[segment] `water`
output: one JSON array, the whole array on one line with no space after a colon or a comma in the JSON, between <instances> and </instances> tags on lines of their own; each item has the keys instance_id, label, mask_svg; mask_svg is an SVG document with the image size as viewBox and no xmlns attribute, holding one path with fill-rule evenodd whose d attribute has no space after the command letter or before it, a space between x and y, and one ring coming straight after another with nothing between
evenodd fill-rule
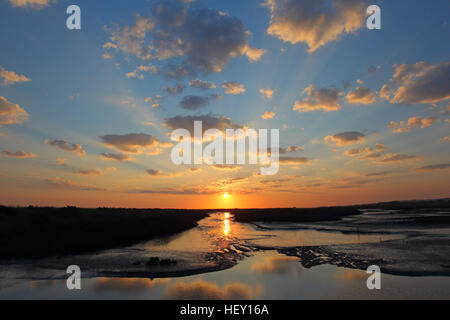
<instances>
[{"instance_id":1,"label":"water","mask_svg":"<svg viewBox=\"0 0 450 320\"><path fill-rule=\"evenodd\" d=\"M52 279L52 267L62 275L53 259L45 259L39 262L42 267L34 271L30 264L12 264L1 267L0 279L15 281L4 282L0 288L0 299L424 299L450 299L450 277L414 277L382 275L382 290L368 290L366 284L368 276L365 271L338 267L331 265L321 265L309 269L302 267L297 257L290 257L273 250L256 251L249 253L233 267L224 270L181 277L150 278L136 278L131 276L111 277L97 276L94 269L103 267L99 260L113 256L127 256L136 251L158 256L179 257L183 254L193 260L199 253L212 252L224 252L232 246L264 246L269 245L273 247L375 242L399 238L399 235L374 234L364 235L317 231L309 229L287 229L287 225L280 225L270 230L232 221L229 214L218 213L200 221L198 227L165 239L148 241L128 248L116 249L78 257L82 261L90 261L86 264L91 270L92 277L82 279L82 290L71 291L66 289L66 279ZM42 276L43 269L48 276ZM39 280L33 280L38 275Z\"/></svg>"},{"instance_id":2,"label":"water","mask_svg":"<svg viewBox=\"0 0 450 320\"><path fill-rule=\"evenodd\" d=\"M222 250L231 244L236 243L257 246L286 247L287 246L309 246L320 245L374 242L402 238L397 235L375 234L345 234L338 232L326 232L309 229L287 229L285 224L272 224L271 230L263 229L251 224L238 223L233 221L228 213L215 213L209 217L200 221L198 227L191 229L173 237L160 240L154 240L135 246L139 248L144 248L150 251L168 250L185 251L213 251Z\"/></svg>"}]
</instances>

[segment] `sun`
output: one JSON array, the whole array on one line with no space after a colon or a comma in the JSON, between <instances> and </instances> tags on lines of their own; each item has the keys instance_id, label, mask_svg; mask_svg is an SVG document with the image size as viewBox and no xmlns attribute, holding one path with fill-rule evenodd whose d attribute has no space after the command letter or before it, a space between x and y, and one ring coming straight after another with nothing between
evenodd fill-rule
<instances>
[{"instance_id":1,"label":"sun","mask_svg":"<svg viewBox=\"0 0 450 320\"><path fill-rule=\"evenodd\" d=\"M226 194L223 194L224 199L225 198L229 198L229 194L228 193L224 193Z\"/></svg>"}]
</instances>

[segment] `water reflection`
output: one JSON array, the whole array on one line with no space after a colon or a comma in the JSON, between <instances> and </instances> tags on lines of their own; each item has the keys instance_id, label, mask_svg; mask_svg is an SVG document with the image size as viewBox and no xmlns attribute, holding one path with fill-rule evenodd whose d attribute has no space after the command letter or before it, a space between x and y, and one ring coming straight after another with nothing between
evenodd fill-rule
<instances>
[{"instance_id":1,"label":"water reflection","mask_svg":"<svg viewBox=\"0 0 450 320\"><path fill-rule=\"evenodd\" d=\"M230 214L227 212L225 213L224 214L224 226L223 231L225 236L227 237L231 230L229 216L230 218Z\"/></svg>"},{"instance_id":2,"label":"water reflection","mask_svg":"<svg viewBox=\"0 0 450 320\"><path fill-rule=\"evenodd\" d=\"M184 300L245 300L258 298L262 292L262 285L252 286L237 282L226 283L222 288L214 282L210 282L202 280L196 280L192 282L187 282L181 281L168 286L165 293L165 299Z\"/></svg>"},{"instance_id":3,"label":"water reflection","mask_svg":"<svg viewBox=\"0 0 450 320\"><path fill-rule=\"evenodd\" d=\"M159 285L162 286L166 285L172 280L169 278L156 279L126 278L98 278L94 279L93 290L97 292L104 292L115 291L123 293L130 293L145 290L151 289Z\"/></svg>"},{"instance_id":4,"label":"water reflection","mask_svg":"<svg viewBox=\"0 0 450 320\"><path fill-rule=\"evenodd\" d=\"M251 265L251 270L260 274L272 273L277 274L299 274L301 270L298 257L280 256L275 256L266 258L264 262L256 262Z\"/></svg>"}]
</instances>

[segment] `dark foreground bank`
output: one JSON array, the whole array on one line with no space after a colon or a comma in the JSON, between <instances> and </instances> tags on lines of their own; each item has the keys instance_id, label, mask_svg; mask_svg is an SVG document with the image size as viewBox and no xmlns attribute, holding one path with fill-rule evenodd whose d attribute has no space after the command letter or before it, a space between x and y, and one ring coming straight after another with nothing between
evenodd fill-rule
<instances>
[{"instance_id":1,"label":"dark foreground bank","mask_svg":"<svg viewBox=\"0 0 450 320\"><path fill-rule=\"evenodd\" d=\"M208 216L207 211L203 210L123 209L100 208L96 209L83 209L72 207L60 208L40 207L13 208L0 206L0 259L11 258L35 258L54 255L63 255L89 252L122 246L131 245L146 240L166 236L186 230L196 226L198 221Z\"/></svg>"}]
</instances>

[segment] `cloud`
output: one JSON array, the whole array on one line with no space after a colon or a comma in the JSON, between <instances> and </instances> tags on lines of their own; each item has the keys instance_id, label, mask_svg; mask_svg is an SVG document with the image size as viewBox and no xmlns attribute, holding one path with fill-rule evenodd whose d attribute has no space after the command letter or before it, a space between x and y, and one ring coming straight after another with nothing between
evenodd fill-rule
<instances>
[{"instance_id":1,"label":"cloud","mask_svg":"<svg viewBox=\"0 0 450 320\"><path fill-rule=\"evenodd\" d=\"M219 192L216 190L212 190L199 187L188 187L184 188L171 188L149 189L142 189L130 190L129 193L150 194L160 194L181 195L199 195L212 194L216 194Z\"/></svg>"},{"instance_id":2,"label":"cloud","mask_svg":"<svg viewBox=\"0 0 450 320\"><path fill-rule=\"evenodd\" d=\"M294 152L303 151L304 149L302 147L293 145L286 148L279 148L279 154L284 154Z\"/></svg>"},{"instance_id":3,"label":"cloud","mask_svg":"<svg viewBox=\"0 0 450 320\"><path fill-rule=\"evenodd\" d=\"M174 95L181 94L182 94L185 87L183 84L176 84L175 86L171 87L167 86L162 89L168 94L172 96Z\"/></svg>"},{"instance_id":4,"label":"cloud","mask_svg":"<svg viewBox=\"0 0 450 320\"><path fill-rule=\"evenodd\" d=\"M52 2L54 2L57 0L9 0L10 4L14 7L30 8L35 9L41 9L41 8L49 5L51 1Z\"/></svg>"},{"instance_id":5,"label":"cloud","mask_svg":"<svg viewBox=\"0 0 450 320\"><path fill-rule=\"evenodd\" d=\"M140 74L139 75L137 70L134 70L134 71L127 73L124 75L128 78L136 78L140 80L144 79L144 75Z\"/></svg>"},{"instance_id":6,"label":"cloud","mask_svg":"<svg viewBox=\"0 0 450 320\"><path fill-rule=\"evenodd\" d=\"M380 98L390 101L392 93L392 91L389 85L388 84L384 84L380 90L380 92L379 94Z\"/></svg>"},{"instance_id":7,"label":"cloud","mask_svg":"<svg viewBox=\"0 0 450 320\"><path fill-rule=\"evenodd\" d=\"M28 82L32 80L23 75L19 75L17 74L13 71L8 71L1 67L0 68L0 76L3 80L3 85L5 86L10 85L16 83Z\"/></svg>"},{"instance_id":8,"label":"cloud","mask_svg":"<svg viewBox=\"0 0 450 320\"><path fill-rule=\"evenodd\" d=\"M104 135L99 137L102 141L107 147L114 148L118 150L123 152L136 154L141 152L144 148L150 148L158 146L160 142L158 138L154 136L142 133L132 133L120 135L112 134Z\"/></svg>"},{"instance_id":9,"label":"cloud","mask_svg":"<svg viewBox=\"0 0 450 320\"><path fill-rule=\"evenodd\" d=\"M245 53L248 58L250 62L254 62L260 60L263 54L264 55L267 51L263 49L260 49L251 47L247 47L247 49L245 52Z\"/></svg>"},{"instance_id":10,"label":"cloud","mask_svg":"<svg viewBox=\"0 0 450 320\"><path fill-rule=\"evenodd\" d=\"M328 112L332 111L336 111L340 109L339 100L339 96L342 95L342 92L335 88L324 88L316 90L314 85L310 85L310 86L304 89L302 93L306 94L306 98L302 100L296 101L293 108L294 111L302 112L323 111Z\"/></svg>"},{"instance_id":11,"label":"cloud","mask_svg":"<svg viewBox=\"0 0 450 320\"><path fill-rule=\"evenodd\" d=\"M74 152L84 156L86 153L82 146L78 144L69 143L69 142L62 140L52 140L46 139L45 142L48 145L56 147L65 151Z\"/></svg>"},{"instance_id":12,"label":"cloud","mask_svg":"<svg viewBox=\"0 0 450 320\"><path fill-rule=\"evenodd\" d=\"M355 0L336 0L332 1L318 0L266 0L265 5L270 11L271 17L267 33L278 38L284 42L288 42L292 44L301 43L306 43L309 47L308 52L313 52L329 42L340 39L344 34L354 33L362 27L366 15L367 1Z\"/></svg>"},{"instance_id":13,"label":"cloud","mask_svg":"<svg viewBox=\"0 0 450 320\"><path fill-rule=\"evenodd\" d=\"M184 173L182 172L164 174L162 170L147 169L146 171L149 176L154 177L163 177L170 178L182 175Z\"/></svg>"},{"instance_id":14,"label":"cloud","mask_svg":"<svg viewBox=\"0 0 450 320\"><path fill-rule=\"evenodd\" d=\"M259 92L263 94L267 99L272 99L275 92L273 89L267 88L269 89L260 89Z\"/></svg>"},{"instance_id":15,"label":"cloud","mask_svg":"<svg viewBox=\"0 0 450 320\"><path fill-rule=\"evenodd\" d=\"M413 78L417 75L418 76L423 76L423 72L430 69L432 67L430 64L423 61L421 61L414 64L394 64L393 66L394 74L391 81L396 84L409 84Z\"/></svg>"},{"instance_id":16,"label":"cloud","mask_svg":"<svg viewBox=\"0 0 450 320\"><path fill-rule=\"evenodd\" d=\"M118 154L112 153L103 153L99 156L103 159L108 160L113 160L122 162L125 161L130 161L132 158L128 155L123 154L119 153Z\"/></svg>"},{"instance_id":17,"label":"cloud","mask_svg":"<svg viewBox=\"0 0 450 320\"><path fill-rule=\"evenodd\" d=\"M342 146L349 145L355 143L361 142L365 139L365 135L364 134L359 132L352 131L350 132L346 132L340 133L330 136L326 136L324 139L325 143L330 144L330 145L334 144L338 146Z\"/></svg>"},{"instance_id":18,"label":"cloud","mask_svg":"<svg viewBox=\"0 0 450 320\"><path fill-rule=\"evenodd\" d=\"M261 118L265 120L269 119L273 119L275 117L275 113L271 111L266 111L262 116L261 114Z\"/></svg>"},{"instance_id":19,"label":"cloud","mask_svg":"<svg viewBox=\"0 0 450 320\"><path fill-rule=\"evenodd\" d=\"M107 49L117 48L117 45L113 43L109 42L105 43L102 47L102 48Z\"/></svg>"},{"instance_id":20,"label":"cloud","mask_svg":"<svg viewBox=\"0 0 450 320\"><path fill-rule=\"evenodd\" d=\"M412 117L407 120L407 122L403 121L397 122L393 121L392 120L388 126L388 128L392 129L393 134L394 133L401 133L408 132L412 129L416 127L419 127L423 129L431 126L440 119L437 117L430 117L426 118L418 117Z\"/></svg>"},{"instance_id":21,"label":"cloud","mask_svg":"<svg viewBox=\"0 0 450 320\"><path fill-rule=\"evenodd\" d=\"M378 172L368 173L364 175L367 177L382 176L391 174L392 172L387 171L383 171L382 172Z\"/></svg>"},{"instance_id":22,"label":"cloud","mask_svg":"<svg viewBox=\"0 0 450 320\"><path fill-rule=\"evenodd\" d=\"M147 32L153 29L154 25L147 19L141 16L137 16L135 25L131 27L130 26L126 26L121 29L117 30L110 30L106 28L106 31L110 33L110 41L105 44L104 47L107 46L107 50L108 49L116 48L124 53L127 57L133 55L142 60L146 61L152 58L151 50L152 49L145 45L145 38Z\"/></svg>"},{"instance_id":23,"label":"cloud","mask_svg":"<svg viewBox=\"0 0 450 320\"><path fill-rule=\"evenodd\" d=\"M310 160L306 157L279 157L279 163L283 165L295 165L306 164L310 162Z\"/></svg>"},{"instance_id":24,"label":"cloud","mask_svg":"<svg viewBox=\"0 0 450 320\"><path fill-rule=\"evenodd\" d=\"M424 166L416 168L413 170L420 171L432 171L448 169L450 168L450 163L446 163L444 164L440 164Z\"/></svg>"},{"instance_id":25,"label":"cloud","mask_svg":"<svg viewBox=\"0 0 450 320\"><path fill-rule=\"evenodd\" d=\"M8 151L2 151L1 153L4 157L9 158L25 159L32 158L36 157L37 155L32 153L28 153L23 151L14 152Z\"/></svg>"},{"instance_id":26,"label":"cloud","mask_svg":"<svg viewBox=\"0 0 450 320\"><path fill-rule=\"evenodd\" d=\"M154 108L160 107L159 99L162 99L162 97L160 96L155 97L157 98L147 97L143 100L147 103L149 103L153 106L151 107ZM161 98L158 98L159 97Z\"/></svg>"},{"instance_id":27,"label":"cloud","mask_svg":"<svg viewBox=\"0 0 450 320\"><path fill-rule=\"evenodd\" d=\"M378 143L375 146L375 148L369 147L360 148L356 148L348 150L344 153L346 156L353 157L364 156L365 159L370 159L379 158L384 155L383 154L384 152L388 150L388 149L384 144Z\"/></svg>"},{"instance_id":28,"label":"cloud","mask_svg":"<svg viewBox=\"0 0 450 320\"><path fill-rule=\"evenodd\" d=\"M99 176L103 175L103 174L102 170L93 169L90 169L86 170L79 170L75 172L77 174L87 176Z\"/></svg>"},{"instance_id":29,"label":"cloud","mask_svg":"<svg viewBox=\"0 0 450 320\"><path fill-rule=\"evenodd\" d=\"M390 102L396 104L404 103L405 104L430 104L450 99L450 60L436 65L431 65L422 61L412 65L394 65L395 73L391 81L395 83L400 83Z\"/></svg>"},{"instance_id":30,"label":"cloud","mask_svg":"<svg viewBox=\"0 0 450 320\"><path fill-rule=\"evenodd\" d=\"M259 59L262 54L261 50L249 46L250 33L240 19L226 15L219 11L192 5L187 1L161 1L152 6L148 17L138 16L135 25L119 27L112 29L106 28L110 36L109 42L115 44L118 50L128 56L132 55L142 60L150 60L155 59L165 64L165 77L180 79L197 73L206 74L214 72L221 72L231 60L246 54L251 61Z\"/></svg>"},{"instance_id":31,"label":"cloud","mask_svg":"<svg viewBox=\"0 0 450 320\"><path fill-rule=\"evenodd\" d=\"M151 65L139 65L136 69L142 72L158 73L159 72L159 68L157 66Z\"/></svg>"},{"instance_id":32,"label":"cloud","mask_svg":"<svg viewBox=\"0 0 450 320\"><path fill-rule=\"evenodd\" d=\"M230 82L225 82L222 84L222 88L224 89L226 94L235 95L241 94L246 92L244 85L236 81L232 81Z\"/></svg>"},{"instance_id":33,"label":"cloud","mask_svg":"<svg viewBox=\"0 0 450 320\"><path fill-rule=\"evenodd\" d=\"M354 90L349 92L346 96L347 99L349 103L356 104L362 104L366 105L371 104L376 102L376 94L371 92L370 93L370 88L359 86Z\"/></svg>"},{"instance_id":34,"label":"cloud","mask_svg":"<svg viewBox=\"0 0 450 320\"><path fill-rule=\"evenodd\" d=\"M180 103L180 107L183 109L188 110L197 110L207 106L211 100L207 97L202 96L188 95L190 96L185 96Z\"/></svg>"},{"instance_id":35,"label":"cloud","mask_svg":"<svg viewBox=\"0 0 450 320\"><path fill-rule=\"evenodd\" d=\"M446 142L450 142L450 136L447 136L442 138L439 140Z\"/></svg>"},{"instance_id":36,"label":"cloud","mask_svg":"<svg viewBox=\"0 0 450 320\"><path fill-rule=\"evenodd\" d=\"M160 170L147 169L146 172L151 176L155 176L153 177L160 176L164 173Z\"/></svg>"},{"instance_id":37,"label":"cloud","mask_svg":"<svg viewBox=\"0 0 450 320\"><path fill-rule=\"evenodd\" d=\"M371 154L373 151L373 149L369 147L365 147L367 148L358 148L347 150L345 153L345 155L350 156L358 156L364 154Z\"/></svg>"},{"instance_id":38,"label":"cloud","mask_svg":"<svg viewBox=\"0 0 450 320\"><path fill-rule=\"evenodd\" d=\"M167 79L172 80L181 80L187 77L195 76L196 74L195 70L192 67L179 65L168 65L165 70L164 75Z\"/></svg>"},{"instance_id":39,"label":"cloud","mask_svg":"<svg viewBox=\"0 0 450 320\"><path fill-rule=\"evenodd\" d=\"M212 82L203 81L199 79L194 79L196 80L191 80L189 83L190 87L204 90L213 89L217 88L215 84Z\"/></svg>"},{"instance_id":40,"label":"cloud","mask_svg":"<svg viewBox=\"0 0 450 320\"><path fill-rule=\"evenodd\" d=\"M219 164L215 164L214 163L213 168L220 170L231 171L239 170L243 167L242 166L230 165Z\"/></svg>"},{"instance_id":41,"label":"cloud","mask_svg":"<svg viewBox=\"0 0 450 320\"><path fill-rule=\"evenodd\" d=\"M0 125L4 125L19 124L25 122L28 118L29 114L17 104L11 103L5 97L0 96Z\"/></svg>"},{"instance_id":42,"label":"cloud","mask_svg":"<svg viewBox=\"0 0 450 320\"><path fill-rule=\"evenodd\" d=\"M419 158L419 157L411 155L401 154L393 153L389 153L391 154L388 154L382 159L377 162L383 163L394 162L413 160L418 160Z\"/></svg>"},{"instance_id":43,"label":"cloud","mask_svg":"<svg viewBox=\"0 0 450 320\"><path fill-rule=\"evenodd\" d=\"M188 130L192 135L194 132L194 121L202 121L202 127L203 131L210 129L215 128L223 132L227 129L242 129L243 126L232 122L231 119L224 116L218 116L218 117L210 115L200 115L196 116L177 116L170 118L166 118L163 123L163 126L167 127L170 130L175 130L179 128L183 128Z\"/></svg>"},{"instance_id":44,"label":"cloud","mask_svg":"<svg viewBox=\"0 0 450 320\"><path fill-rule=\"evenodd\" d=\"M60 189L74 190L87 191L106 191L106 189L93 186L89 186L80 184L69 180L64 180L57 177L53 179L45 179L44 182L50 186Z\"/></svg>"},{"instance_id":45,"label":"cloud","mask_svg":"<svg viewBox=\"0 0 450 320\"><path fill-rule=\"evenodd\" d=\"M376 143L375 151L376 150L378 152L383 152L389 149L383 144L381 143Z\"/></svg>"}]
</instances>

